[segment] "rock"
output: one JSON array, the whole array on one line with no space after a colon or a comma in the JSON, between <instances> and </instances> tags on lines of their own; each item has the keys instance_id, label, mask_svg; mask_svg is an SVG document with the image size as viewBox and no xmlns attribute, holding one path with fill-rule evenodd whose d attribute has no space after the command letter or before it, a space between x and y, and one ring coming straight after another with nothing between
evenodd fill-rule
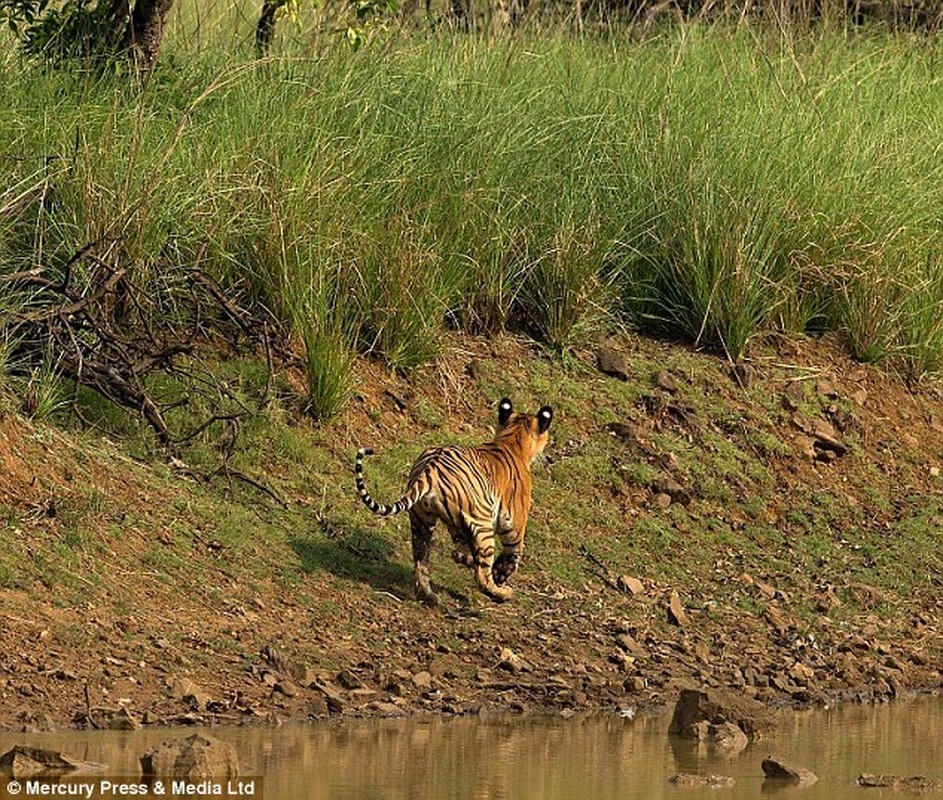
<instances>
[{"instance_id":1,"label":"rock","mask_svg":"<svg viewBox=\"0 0 943 800\"><path fill-rule=\"evenodd\" d=\"M794 682L800 686L807 686L815 678L815 671L806 665L797 661L789 670L788 675Z\"/></svg>"},{"instance_id":2,"label":"rock","mask_svg":"<svg viewBox=\"0 0 943 800\"><path fill-rule=\"evenodd\" d=\"M864 787L889 788L915 790L922 790L943 788L943 781L922 776L914 776L906 777L890 774L878 774L862 773L857 779L857 785Z\"/></svg>"},{"instance_id":3,"label":"rock","mask_svg":"<svg viewBox=\"0 0 943 800\"><path fill-rule=\"evenodd\" d=\"M20 745L16 745L0 757L0 774L18 778L37 776L49 776L104 771L105 765L83 761L58 751Z\"/></svg>"},{"instance_id":4,"label":"rock","mask_svg":"<svg viewBox=\"0 0 943 800\"><path fill-rule=\"evenodd\" d=\"M211 696L196 683L186 676L170 677L165 682L171 696L190 706L194 710L203 711L211 700Z\"/></svg>"},{"instance_id":5,"label":"rock","mask_svg":"<svg viewBox=\"0 0 943 800\"><path fill-rule=\"evenodd\" d=\"M233 746L208 735L197 733L181 739L169 740L163 742L143 754L140 758L143 777L185 778L190 780L213 779L227 779L239 776L239 768L237 755Z\"/></svg>"},{"instance_id":6,"label":"rock","mask_svg":"<svg viewBox=\"0 0 943 800\"><path fill-rule=\"evenodd\" d=\"M853 392L851 396L856 405L860 407L864 407L868 398L868 392L865 388L861 388Z\"/></svg>"},{"instance_id":7,"label":"rock","mask_svg":"<svg viewBox=\"0 0 943 800\"><path fill-rule=\"evenodd\" d=\"M342 670L337 676L337 681L344 689L351 690L355 690L364 688L363 682L350 670Z\"/></svg>"},{"instance_id":8,"label":"rock","mask_svg":"<svg viewBox=\"0 0 943 800\"><path fill-rule=\"evenodd\" d=\"M741 695L719 689L682 689L676 703L668 733L686 738L700 738L709 732L708 727L697 729L698 722L708 725L719 725L725 722L735 723L748 736L772 726L772 718L769 712L757 701Z\"/></svg>"},{"instance_id":9,"label":"rock","mask_svg":"<svg viewBox=\"0 0 943 800\"><path fill-rule=\"evenodd\" d=\"M672 499L670 495L663 492L656 494L655 498L655 502L657 506L663 509L667 509L672 503Z\"/></svg>"},{"instance_id":10,"label":"rock","mask_svg":"<svg viewBox=\"0 0 943 800\"><path fill-rule=\"evenodd\" d=\"M798 435L795 439L797 449L805 456L814 459L818 456L818 452L815 447L816 440L812 437L804 435Z\"/></svg>"},{"instance_id":11,"label":"rock","mask_svg":"<svg viewBox=\"0 0 943 800\"><path fill-rule=\"evenodd\" d=\"M637 658L641 658L648 655L647 649L638 642L635 638L628 634L624 633L616 636L616 643L620 649Z\"/></svg>"},{"instance_id":12,"label":"rock","mask_svg":"<svg viewBox=\"0 0 943 800\"><path fill-rule=\"evenodd\" d=\"M833 381L830 378L824 377L817 380L815 387L816 393L829 399L836 399L839 397L839 393Z\"/></svg>"},{"instance_id":13,"label":"rock","mask_svg":"<svg viewBox=\"0 0 943 800\"><path fill-rule=\"evenodd\" d=\"M141 723L136 716L131 713L124 705L114 711L107 719L105 725L110 730L138 730L142 727Z\"/></svg>"},{"instance_id":14,"label":"rock","mask_svg":"<svg viewBox=\"0 0 943 800\"><path fill-rule=\"evenodd\" d=\"M723 722L718 724L709 726L708 731L708 740L718 747L730 752L739 752L746 748L749 743L749 739L739 726L731 722Z\"/></svg>"},{"instance_id":15,"label":"rock","mask_svg":"<svg viewBox=\"0 0 943 800\"><path fill-rule=\"evenodd\" d=\"M813 426L814 446L817 451L817 456L821 459L824 453L833 453L837 456L844 456L849 448L839 440L837 432L833 426L826 420L819 418L814 421Z\"/></svg>"},{"instance_id":16,"label":"rock","mask_svg":"<svg viewBox=\"0 0 943 800\"><path fill-rule=\"evenodd\" d=\"M368 704L366 708L370 711L379 715L386 716L405 716L405 710L395 704L382 701L375 701Z\"/></svg>"},{"instance_id":17,"label":"rock","mask_svg":"<svg viewBox=\"0 0 943 800\"><path fill-rule=\"evenodd\" d=\"M310 687L319 691L323 694L327 702L328 708L331 712L338 713L342 713L346 707L346 703L339 689L333 684L326 681L315 680Z\"/></svg>"},{"instance_id":18,"label":"rock","mask_svg":"<svg viewBox=\"0 0 943 800\"><path fill-rule=\"evenodd\" d=\"M764 616L767 621L776 631L780 636L785 635L789 630L789 624L782 612L775 605L770 605L765 611Z\"/></svg>"},{"instance_id":19,"label":"rock","mask_svg":"<svg viewBox=\"0 0 943 800\"><path fill-rule=\"evenodd\" d=\"M805 395L805 387L803 383L799 381L790 381L785 388L782 401L783 407L790 411L796 411L804 399Z\"/></svg>"},{"instance_id":20,"label":"rock","mask_svg":"<svg viewBox=\"0 0 943 800\"><path fill-rule=\"evenodd\" d=\"M679 773L669 778L670 782L678 786L695 787L730 787L735 785L735 781L734 777L713 774L705 775L700 775L684 773Z\"/></svg>"},{"instance_id":21,"label":"rock","mask_svg":"<svg viewBox=\"0 0 943 800\"><path fill-rule=\"evenodd\" d=\"M671 623L681 627L687 626L687 619L680 596L677 590L672 590L670 597L668 611L668 618Z\"/></svg>"},{"instance_id":22,"label":"rock","mask_svg":"<svg viewBox=\"0 0 943 800\"><path fill-rule=\"evenodd\" d=\"M431 674L427 671L422 671L415 674L411 675L411 682L419 691L427 691L433 687L433 682Z\"/></svg>"},{"instance_id":23,"label":"rock","mask_svg":"<svg viewBox=\"0 0 943 800\"><path fill-rule=\"evenodd\" d=\"M295 684L289 680L283 680L275 683L272 688L274 692L279 693L287 697L293 697L298 694L298 690Z\"/></svg>"},{"instance_id":24,"label":"rock","mask_svg":"<svg viewBox=\"0 0 943 800\"><path fill-rule=\"evenodd\" d=\"M621 351L610 345L601 345L596 352L597 368L603 373L619 379L623 381L627 381L631 374L630 368L627 356Z\"/></svg>"},{"instance_id":25,"label":"rock","mask_svg":"<svg viewBox=\"0 0 943 800\"><path fill-rule=\"evenodd\" d=\"M677 481L672 478L664 478L655 482L654 488L656 492L669 495L672 501L684 506L687 506L691 501L691 493L686 489Z\"/></svg>"},{"instance_id":26,"label":"rock","mask_svg":"<svg viewBox=\"0 0 943 800\"><path fill-rule=\"evenodd\" d=\"M740 359L732 368L732 374L734 379L740 387L746 390L750 389L756 382L758 375L756 368L752 365Z\"/></svg>"},{"instance_id":27,"label":"rock","mask_svg":"<svg viewBox=\"0 0 943 800\"><path fill-rule=\"evenodd\" d=\"M467 666L459 658L452 654L445 654L432 659L428 665L428 671L433 677L438 678L454 679L467 674L469 670Z\"/></svg>"},{"instance_id":28,"label":"rock","mask_svg":"<svg viewBox=\"0 0 943 800\"><path fill-rule=\"evenodd\" d=\"M620 575L616 581L618 589L624 593L636 596L644 594L644 587L641 581L634 577L626 575Z\"/></svg>"},{"instance_id":29,"label":"rock","mask_svg":"<svg viewBox=\"0 0 943 800\"><path fill-rule=\"evenodd\" d=\"M655 374L655 382L658 387L671 394L677 393L678 388L678 383L668 370L662 369Z\"/></svg>"},{"instance_id":30,"label":"rock","mask_svg":"<svg viewBox=\"0 0 943 800\"><path fill-rule=\"evenodd\" d=\"M762 769L767 779L799 784L805 786L811 785L817 781L817 776L812 772L804 767L773 756L769 756L762 761Z\"/></svg>"},{"instance_id":31,"label":"rock","mask_svg":"<svg viewBox=\"0 0 943 800\"><path fill-rule=\"evenodd\" d=\"M530 672L534 669L529 663L509 648L502 648L498 665L501 668L511 672Z\"/></svg>"}]
</instances>

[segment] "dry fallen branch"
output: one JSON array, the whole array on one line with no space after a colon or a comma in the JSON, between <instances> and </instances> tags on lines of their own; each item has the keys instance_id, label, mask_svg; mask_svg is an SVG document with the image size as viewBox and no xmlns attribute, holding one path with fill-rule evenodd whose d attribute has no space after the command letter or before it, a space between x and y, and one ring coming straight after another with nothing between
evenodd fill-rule
<instances>
[{"instance_id":1,"label":"dry fallen branch","mask_svg":"<svg viewBox=\"0 0 943 800\"><path fill-rule=\"evenodd\" d=\"M115 249L91 242L78 250L59 268L38 267L0 277L0 288L12 295L16 310L3 327L8 340L16 343L17 359L28 371L50 363L60 375L91 389L117 405L137 412L154 432L161 445L171 453L219 421L232 423L249 411L206 369L194 364L194 354L210 333L222 333L230 343L242 336L253 345L261 343L271 368L271 348L268 323L247 313L210 278L194 267L153 267L145 275L146 285L136 283L131 269L119 266ZM189 402L197 394L211 411L185 435L175 435L166 420L166 411ZM161 396L152 388L157 372L176 376L187 388L188 395L171 401Z\"/></svg>"}]
</instances>

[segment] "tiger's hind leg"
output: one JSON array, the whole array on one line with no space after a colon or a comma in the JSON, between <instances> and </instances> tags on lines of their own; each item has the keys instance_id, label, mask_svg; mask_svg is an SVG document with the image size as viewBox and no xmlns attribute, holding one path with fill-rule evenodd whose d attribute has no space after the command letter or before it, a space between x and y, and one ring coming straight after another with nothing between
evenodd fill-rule
<instances>
[{"instance_id":1,"label":"tiger's hind leg","mask_svg":"<svg viewBox=\"0 0 943 800\"><path fill-rule=\"evenodd\" d=\"M511 525L509 516L499 517L498 534L502 544L502 551L494 563L493 572L495 582L499 585L504 585L518 568L524 550L524 530L518 531Z\"/></svg>"},{"instance_id":2,"label":"tiger's hind leg","mask_svg":"<svg viewBox=\"0 0 943 800\"><path fill-rule=\"evenodd\" d=\"M431 588L429 564L433 530L436 523L436 517L426 518L414 508L410 513L411 538L414 564L414 589L416 596L419 601L428 605L434 605L438 604L438 598Z\"/></svg>"},{"instance_id":3,"label":"tiger's hind leg","mask_svg":"<svg viewBox=\"0 0 943 800\"><path fill-rule=\"evenodd\" d=\"M474 566L474 558L471 553L470 548L470 535L462 526L454 525L449 526L450 533L454 547L452 553L453 562L462 566L470 567Z\"/></svg>"},{"instance_id":4,"label":"tiger's hind leg","mask_svg":"<svg viewBox=\"0 0 943 800\"><path fill-rule=\"evenodd\" d=\"M494 531L492 525L465 518L471 534L470 541L476 579L480 590L496 601L501 602L508 600L513 596L513 590L505 586L500 586L495 583L493 572L495 550L494 543Z\"/></svg>"}]
</instances>

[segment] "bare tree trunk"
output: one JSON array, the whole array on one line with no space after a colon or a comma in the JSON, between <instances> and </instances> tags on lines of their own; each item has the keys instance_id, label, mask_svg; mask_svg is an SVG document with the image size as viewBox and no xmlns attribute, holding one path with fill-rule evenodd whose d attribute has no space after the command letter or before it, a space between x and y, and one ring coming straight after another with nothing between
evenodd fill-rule
<instances>
[{"instance_id":1,"label":"bare tree trunk","mask_svg":"<svg viewBox=\"0 0 943 800\"><path fill-rule=\"evenodd\" d=\"M165 29L166 18L175 0L136 0L125 36L125 46L135 67L139 81L143 84L147 82L159 53Z\"/></svg>"},{"instance_id":2,"label":"bare tree trunk","mask_svg":"<svg viewBox=\"0 0 943 800\"><path fill-rule=\"evenodd\" d=\"M285 0L264 0L259 20L256 27L255 40L258 58L263 58L269 54L274 33L277 11L285 4Z\"/></svg>"}]
</instances>

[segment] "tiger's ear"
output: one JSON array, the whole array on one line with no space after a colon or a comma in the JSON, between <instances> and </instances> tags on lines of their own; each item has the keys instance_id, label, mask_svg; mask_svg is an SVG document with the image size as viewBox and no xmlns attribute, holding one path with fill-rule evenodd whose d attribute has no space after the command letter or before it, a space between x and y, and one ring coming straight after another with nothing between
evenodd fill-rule
<instances>
[{"instance_id":1,"label":"tiger's ear","mask_svg":"<svg viewBox=\"0 0 943 800\"><path fill-rule=\"evenodd\" d=\"M511 400L507 398L503 398L499 403L498 408L498 419L499 425L503 426L507 424L513 411L513 406Z\"/></svg>"},{"instance_id":2,"label":"tiger's ear","mask_svg":"<svg viewBox=\"0 0 943 800\"><path fill-rule=\"evenodd\" d=\"M544 406L537 412L538 426L538 431L541 435L549 429L553 416L553 412L551 406Z\"/></svg>"}]
</instances>

